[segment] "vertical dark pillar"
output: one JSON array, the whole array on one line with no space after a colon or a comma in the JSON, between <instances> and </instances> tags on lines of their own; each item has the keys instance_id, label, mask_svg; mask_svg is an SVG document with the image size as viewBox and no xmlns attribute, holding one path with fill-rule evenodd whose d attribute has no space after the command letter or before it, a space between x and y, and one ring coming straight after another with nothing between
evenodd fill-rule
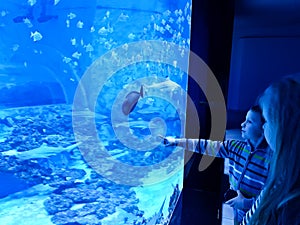
<instances>
[{"instance_id":1,"label":"vertical dark pillar","mask_svg":"<svg viewBox=\"0 0 300 225\"><path fill-rule=\"evenodd\" d=\"M225 1L219 0L193 0L192 6L191 51L199 56L209 67L213 72L218 81L226 100L230 65L234 10L234 0ZM185 167L185 173L184 186L182 194L170 224L173 225L187 225L191 224L195 225L206 224L221 224L222 212L222 203L221 201L224 163L223 159L215 159L211 165L205 171L199 172L198 166L202 156L199 154L194 154ZM196 116L191 114L189 108L189 102L187 108L186 137L191 138L208 138L210 133L210 112L205 95L202 91L197 83L190 77L188 83L188 93L192 100L190 103L195 105L198 113ZM199 119L200 129L194 126L196 118Z\"/></svg>"}]
</instances>

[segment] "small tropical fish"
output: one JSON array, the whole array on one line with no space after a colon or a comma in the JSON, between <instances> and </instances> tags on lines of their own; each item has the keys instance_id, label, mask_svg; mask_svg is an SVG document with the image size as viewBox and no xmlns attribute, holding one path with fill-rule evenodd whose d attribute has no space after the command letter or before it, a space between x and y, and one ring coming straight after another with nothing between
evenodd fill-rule
<instances>
[{"instance_id":1,"label":"small tropical fish","mask_svg":"<svg viewBox=\"0 0 300 225\"><path fill-rule=\"evenodd\" d=\"M131 91L125 98L125 99L122 105L122 111L124 114L125 115L129 115L134 109L138 102L139 98L144 96L143 85L142 85L140 89L140 92L135 91Z\"/></svg>"},{"instance_id":2,"label":"small tropical fish","mask_svg":"<svg viewBox=\"0 0 300 225\"><path fill-rule=\"evenodd\" d=\"M126 14L124 14L123 12L119 15L118 20L120 21L124 21L122 22L128 21L126 20L130 17Z\"/></svg>"},{"instance_id":3,"label":"small tropical fish","mask_svg":"<svg viewBox=\"0 0 300 225\"><path fill-rule=\"evenodd\" d=\"M98 30L98 34L103 35L107 35L108 33L108 29L104 28L106 27L102 27Z\"/></svg>"},{"instance_id":4,"label":"small tropical fish","mask_svg":"<svg viewBox=\"0 0 300 225\"><path fill-rule=\"evenodd\" d=\"M74 38L71 39L71 43L74 47L76 44L76 39Z\"/></svg>"},{"instance_id":5,"label":"small tropical fish","mask_svg":"<svg viewBox=\"0 0 300 225\"><path fill-rule=\"evenodd\" d=\"M72 56L73 57L77 59L79 59L80 58L82 54L76 51L76 52L73 53Z\"/></svg>"},{"instance_id":6,"label":"small tropical fish","mask_svg":"<svg viewBox=\"0 0 300 225\"><path fill-rule=\"evenodd\" d=\"M7 11L2 10L0 14L1 14L2 17L6 16L8 13Z\"/></svg>"},{"instance_id":7,"label":"small tropical fish","mask_svg":"<svg viewBox=\"0 0 300 225\"><path fill-rule=\"evenodd\" d=\"M30 38L32 38L34 42L39 41L44 37L41 35L42 34L37 31L34 32L31 32Z\"/></svg>"},{"instance_id":8,"label":"small tropical fish","mask_svg":"<svg viewBox=\"0 0 300 225\"><path fill-rule=\"evenodd\" d=\"M68 63L72 61L72 59L68 57L64 57L63 60L63 62Z\"/></svg>"},{"instance_id":9,"label":"small tropical fish","mask_svg":"<svg viewBox=\"0 0 300 225\"><path fill-rule=\"evenodd\" d=\"M84 24L82 21L78 21L76 25L78 29L79 27L79 29L83 28Z\"/></svg>"},{"instance_id":10,"label":"small tropical fish","mask_svg":"<svg viewBox=\"0 0 300 225\"><path fill-rule=\"evenodd\" d=\"M33 26L30 19L26 18L23 20L24 24L25 24L29 27L28 28L34 27Z\"/></svg>"},{"instance_id":11,"label":"small tropical fish","mask_svg":"<svg viewBox=\"0 0 300 225\"><path fill-rule=\"evenodd\" d=\"M72 13L70 13L66 16L70 19L72 19L76 18L76 14Z\"/></svg>"},{"instance_id":12,"label":"small tropical fish","mask_svg":"<svg viewBox=\"0 0 300 225\"><path fill-rule=\"evenodd\" d=\"M136 36L132 33L131 32L128 36L129 39L133 40L135 37Z\"/></svg>"},{"instance_id":13,"label":"small tropical fish","mask_svg":"<svg viewBox=\"0 0 300 225\"><path fill-rule=\"evenodd\" d=\"M86 50L86 52L90 52L94 51L94 48L93 47L90 43L84 46L84 47Z\"/></svg>"},{"instance_id":14,"label":"small tropical fish","mask_svg":"<svg viewBox=\"0 0 300 225\"><path fill-rule=\"evenodd\" d=\"M163 12L163 15L167 17L171 15L171 11L169 10L165 10L167 11Z\"/></svg>"},{"instance_id":15,"label":"small tropical fish","mask_svg":"<svg viewBox=\"0 0 300 225\"><path fill-rule=\"evenodd\" d=\"M12 49L14 52L18 50L20 46L19 44L14 44L12 48Z\"/></svg>"}]
</instances>

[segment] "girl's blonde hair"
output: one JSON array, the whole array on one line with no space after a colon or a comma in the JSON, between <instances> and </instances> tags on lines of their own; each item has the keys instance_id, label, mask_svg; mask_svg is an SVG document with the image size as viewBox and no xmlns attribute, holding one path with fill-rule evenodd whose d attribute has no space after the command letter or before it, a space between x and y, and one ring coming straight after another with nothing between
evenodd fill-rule
<instances>
[{"instance_id":1,"label":"girl's blonde hair","mask_svg":"<svg viewBox=\"0 0 300 225\"><path fill-rule=\"evenodd\" d=\"M276 143L270 167L270 170L262 198L258 208L251 219L250 224L264 225L277 224L278 218L282 218L282 216L285 205L297 198L299 202L300 192L300 85L294 78L284 78L278 82L271 84L259 99L260 106L264 109L268 116L269 121L268 122L272 127L273 135ZM268 99L272 102L265 102L267 93L270 95Z\"/></svg>"}]
</instances>

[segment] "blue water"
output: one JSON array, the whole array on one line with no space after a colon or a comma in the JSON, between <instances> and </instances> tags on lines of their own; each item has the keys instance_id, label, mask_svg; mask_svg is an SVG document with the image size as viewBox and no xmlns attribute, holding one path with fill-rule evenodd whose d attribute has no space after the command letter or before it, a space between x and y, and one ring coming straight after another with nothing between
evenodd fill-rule
<instances>
[{"instance_id":1,"label":"blue water","mask_svg":"<svg viewBox=\"0 0 300 225\"><path fill-rule=\"evenodd\" d=\"M138 1L68 0L7 0L0 5L0 187L0 224L147 224L168 224L182 188L183 176L183 149L162 146L159 135L184 136L184 129L188 59L184 49L189 49L191 0L170 1L164 0L150 1L142 0ZM128 116L121 111L127 95L133 91L138 98Z\"/></svg>"},{"instance_id":2,"label":"blue water","mask_svg":"<svg viewBox=\"0 0 300 225\"><path fill-rule=\"evenodd\" d=\"M14 174L9 173L5 173L1 172L0 175L1 178L4 182L5 180L5 185L1 185L0 188L0 198L6 197L8 195L16 192L21 191L29 187L29 186L26 182L15 177Z\"/></svg>"}]
</instances>

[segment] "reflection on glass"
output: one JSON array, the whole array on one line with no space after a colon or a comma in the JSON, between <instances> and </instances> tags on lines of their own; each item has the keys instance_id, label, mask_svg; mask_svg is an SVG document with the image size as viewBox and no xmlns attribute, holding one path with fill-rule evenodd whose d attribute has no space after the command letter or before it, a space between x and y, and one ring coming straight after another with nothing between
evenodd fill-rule
<instances>
[{"instance_id":1,"label":"reflection on glass","mask_svg":"<svg viewBox=\"0 0 300 225\"><path fill-rule=\"evenodd\" d=\"M0 10L0 158L0 224L137 224L168 224L182 188L183 178L183 153L181 149L164 148L158 135L184 136L187 80L188 54L190 40L191 0L120 1L110 0L9 0L1 3Z\"/></svg>"}]
</instances>

